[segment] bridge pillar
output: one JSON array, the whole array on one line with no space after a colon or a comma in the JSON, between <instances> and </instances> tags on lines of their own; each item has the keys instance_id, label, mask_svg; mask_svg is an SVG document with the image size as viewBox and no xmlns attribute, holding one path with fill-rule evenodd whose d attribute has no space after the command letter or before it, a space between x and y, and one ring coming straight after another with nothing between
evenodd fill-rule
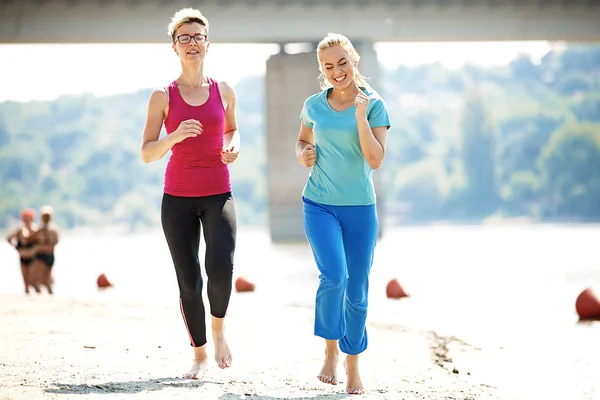
<instances>
[{"instance_id":1,"label":"bridge pillar","mask_svg":"<svg viewBox=\"0 0 600 400\"><path fill-rule=\"evenodd\" d=\"M318 79L319 73L315 52L294 54L287 54L283 51L267 59L266 78L267 160L269 227L271 239L274 243L306 241L303 228L303 219L301 194L310 170L298 164L295 154L295 147L300 126L299 118L304 100L311 95L320 91ZM359 43L356 48L361 56L359 68L367 76L371 77L370 83L377 89L378 66L376 54L371 44ZM380 185L379 171L376 172L376 187L378 191L378 204L383 204Z\"/></svg>"},{"instance_id":2,"label":"bridge pillar","mask_svg":"<svg viewBox=\"0 0 600 400\"><path fill-rule=\"evenodd\" d=\"M300 114L304 100L311 95L319 91L317 78L319 74L315 53L288 54L282 51L267 59L266 78L267 164L270 237L273 242L294 242L306 240L304 233L301 194L310 170L298 163L294 152L300 126Z\"/></svg>"}]
</instances>

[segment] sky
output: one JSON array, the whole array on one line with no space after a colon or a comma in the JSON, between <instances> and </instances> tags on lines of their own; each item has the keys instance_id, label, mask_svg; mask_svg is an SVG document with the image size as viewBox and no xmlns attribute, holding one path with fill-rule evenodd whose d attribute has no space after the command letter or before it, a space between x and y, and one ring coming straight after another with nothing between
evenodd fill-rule
<instances>
[{"instance_id":1,"label":"sky","mask_svg":"<svg viewBox=\"0 0 600 400\"><path fill-rule=\"evenodd\" d=\"M66 94L90 93L100 96L131 92L165 85L178 77L180 63L169 44L38 44L16 45L0 45L0 102L10 100L14 101L51 100ZM507 64L521 53L529 54L536 62L551 49L551 44L544 41L512 42L421 43L376 43L375 47L381 67L393 69L400 65L414 66L438 61L449 68L458 68L466 63L482 66L494 66ZM267 58L277 52L279 47L269 44L226 44L216 43L211 45L205 68L206 74L234 85L244 76L265 74Z\"/></svg>"}]
</instances>

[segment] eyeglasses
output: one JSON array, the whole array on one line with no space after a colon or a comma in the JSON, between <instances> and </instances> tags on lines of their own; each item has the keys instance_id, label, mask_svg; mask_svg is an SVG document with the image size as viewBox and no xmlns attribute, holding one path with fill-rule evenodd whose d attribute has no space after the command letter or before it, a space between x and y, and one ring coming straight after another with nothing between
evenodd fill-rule
<instances>
[{"instance_id":1,"label":"eyeglasses","mask_svg":"<svg viewBox=\"0 0 600 400\"><path fill-rule=\"evenodd\" d=\"M187 34L183 34L178 36L177 35L176 39L179 43L184 44L188 44L193 39L198 44L202 44L206 42L207 40L207 35L203 34L196 34L192 36L192 35Z\"/></svg>"}]
</instances>

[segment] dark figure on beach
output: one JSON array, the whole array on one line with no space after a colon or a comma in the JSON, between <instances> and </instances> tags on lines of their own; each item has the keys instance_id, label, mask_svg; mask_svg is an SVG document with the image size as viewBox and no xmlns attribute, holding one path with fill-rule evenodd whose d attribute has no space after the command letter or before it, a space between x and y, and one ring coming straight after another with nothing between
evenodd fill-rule
<instances>
[{"instance_id":1,"label":"dark figure on beach","mask_svg":"<svg viewBox=\"0 0 600 400\"><path fill-rule=\"evenodd\" d=\"M30 208L22 209L21 216L21 224L18 229L7 236L7 240L11 245L15 247L19 254L20 260L20 265L26 294L30 294L30 286L34 288L35 291L39 293L40 289L38 283L34 281L30 282L31 266L33 264L35 253L34 244L29 241L32 234L38 229L35 223L35 211Z\"/></svg>"},{"instance_id":2,"label":"dark figure on beach","mask_svg":"<svg viewBox=\"0 0 600 400\"><path fill-rule=\"evenodd\" d=\"M32 266L32 279L40 283L47 288L49 294L53 294L53 279L52 270L55 261L54 250L59 241L59 233L57 227L51 222L53 217L54 211L52 207L46 205L41 208L40 212L41 224L41 228L36 231L29 239L34 245L35 253L34 260Z\"/></svg>"}]
</instances>

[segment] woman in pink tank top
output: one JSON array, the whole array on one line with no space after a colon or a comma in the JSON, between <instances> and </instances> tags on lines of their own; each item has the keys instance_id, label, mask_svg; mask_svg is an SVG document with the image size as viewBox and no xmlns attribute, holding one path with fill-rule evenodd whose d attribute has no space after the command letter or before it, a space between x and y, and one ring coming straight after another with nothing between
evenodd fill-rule
<instances>
[{"instance_id":1,"label":"woman in pink tank top","mask_svg":"<svg viewBox=\"0 0 600 400\"><path fill-rule=\"evenodd\" d=\"M236 215L228 165L237 159L240 142L235 113L235 91L224 82L218 82L205 76L203 71L204 61L209 46L208 35L209 25L207 19L198 10L187 8L175 13L167 29L173 43L173 49L180 59L182 68L181 75L166 88L154 90L150 97L141 150L143 160L148 163L162 158L167 152L172 151L165 172L164 190L161 208L161 222L174 265L180 292L180 308L194 353L194 364L184 377L198 380L208 366L205 309L202 298L202 280L198 255L201 228L205 239L205 266L207 277L207 293L209 298L215 359L220 368L228 368L233 358L224 336L224 319L231 295L233 263L236 238ZM163 123L168 135L159 138Z\"/></svg>"}]
</instances>

